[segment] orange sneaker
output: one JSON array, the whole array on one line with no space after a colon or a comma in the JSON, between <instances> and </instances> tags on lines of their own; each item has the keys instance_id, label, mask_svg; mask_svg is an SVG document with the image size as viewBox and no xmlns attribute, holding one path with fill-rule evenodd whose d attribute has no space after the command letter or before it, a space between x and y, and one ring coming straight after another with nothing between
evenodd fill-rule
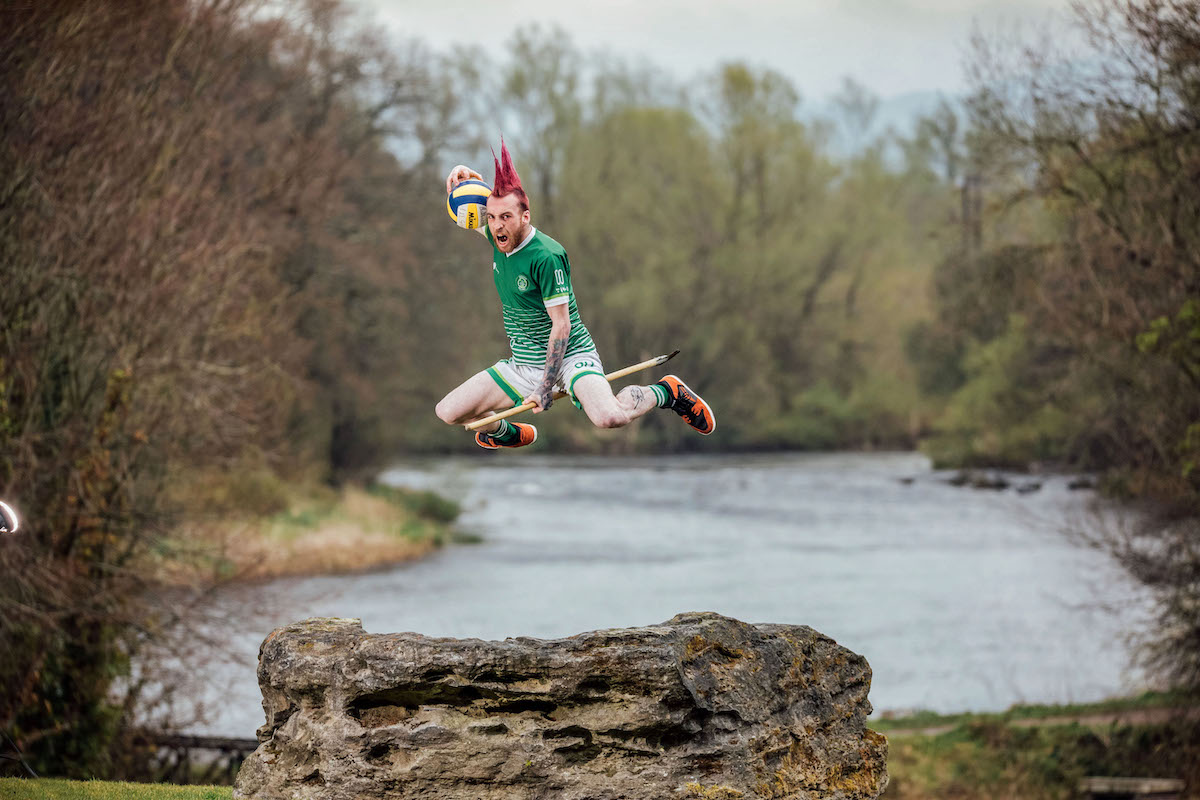
<instances>
[{"instance_id":1,"label":"orange sneaker","mask_svg":"<svg viewBox=\"0 0 1200 800\"><path fill-rule=\"evenodd\" d=\"M681 416L688 425L698 432L704 435L709 435L715 430L716 422L715 417L709 405L697 394L691 390L684 382L674 375L668 375L656 383L666 388L672 399L672 404L668 407Z\"/></svg>"},{"instance_id":2,"label":"orange sneaker","mask_svg":"<svg viewBox=\"0 0 1200 800\"><path fill-rule=\"evenodd\" d=\"M533 444L537 438L537 428L532 424L508 422L509 425L517 430L519 435L516 441L508 443L501 443L493 436L487 433L477 432L475 436L476 441L479 446L486 449L498 449L502 447L515 448Z\"/></svg>"}]
</instances>

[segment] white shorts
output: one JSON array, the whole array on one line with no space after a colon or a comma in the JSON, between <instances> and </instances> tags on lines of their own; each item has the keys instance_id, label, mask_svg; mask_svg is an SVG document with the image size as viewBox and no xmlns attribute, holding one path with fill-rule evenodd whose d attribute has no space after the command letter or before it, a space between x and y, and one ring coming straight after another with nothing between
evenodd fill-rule
<instances>
[{"instance_id":1,"label":"white shorts","mask_svg":"<svg viewBox=\"0 0 1200 800\"><path fill-rule=\"evenodd\" d=\"M498 362L486 371L513 402L514 406L522 404L526 398L538 388L544 376L544 369L536 366L514 363L509 358ZM576 407L581 407L573 391L574 383L583 375L594 374L604 377L603 367L596 350L565 357L562 370L553 389L567 392Z\"/></svg>"}]
</instances>

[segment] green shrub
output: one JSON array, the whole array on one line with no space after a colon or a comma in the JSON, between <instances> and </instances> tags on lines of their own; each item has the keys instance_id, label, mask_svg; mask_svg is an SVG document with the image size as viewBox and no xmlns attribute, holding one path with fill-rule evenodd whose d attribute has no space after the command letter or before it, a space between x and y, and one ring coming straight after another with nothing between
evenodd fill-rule
<instances>
[{"instance_id":1,"label":"green shrub","mask_svg":"<svg viewBox=\"0 0 1200 800\"><path fill-rule=\"evenodd\" d=\"M461 507L457 502L431 491L419 490L377 484L373 484L367 489L370 494L387 500L397 506L411 511L421 518L431 521L445 523L453 522L461 514Z\"/></svg>"}]
</instances>

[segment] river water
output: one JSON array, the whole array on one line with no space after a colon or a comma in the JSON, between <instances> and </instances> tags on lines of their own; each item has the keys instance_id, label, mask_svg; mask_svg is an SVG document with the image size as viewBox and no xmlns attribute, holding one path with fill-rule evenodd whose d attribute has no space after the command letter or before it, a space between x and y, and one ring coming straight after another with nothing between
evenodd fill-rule
<instances>
[{"instance_id":1,"label":"river water","mask_svg":"<svg viewBox=\"0 0 1200 800\"><path fill-rule=\"evenodd\" d=\"M683 611L714 611L749 622L808 624L867 657L875 673L870 697L877 713L890 710L1001 710L1015 703L1087 702L1142 688L1129 669L1128 637L1143 623L1147 602L1102 553L1076 545L1063 529L1095 521L1086 509L1092 493L1069 490L1065 476L1042 477L1039 491L956 489L919 454L858 454L585 458L502 454L409 462L382 474L382 482L438 490L464 504L459 529L483 538L480 544L454 545L421 562L366 575L282 580L227 592L224 601L275 609L227 638L240 663L214 665L201 682L211 718L195 731L247 737L263 722L254 664L259 643L274 626L310 616L360 617L367 632L417 631L428 635L496 639L512 636L560 637L594 629L654 624Z\"/></svg>"}]
</instances>

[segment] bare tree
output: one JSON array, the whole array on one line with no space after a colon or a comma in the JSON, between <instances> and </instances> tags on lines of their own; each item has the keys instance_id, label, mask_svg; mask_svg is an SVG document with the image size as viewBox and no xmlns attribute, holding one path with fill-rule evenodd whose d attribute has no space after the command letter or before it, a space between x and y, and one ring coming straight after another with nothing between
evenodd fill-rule
<instances>
[{"instance_id":1,"label":"bare tree","mask_svg":"<svg viewBox=\"0 0 1200 800\"><path fill-rule=\"evenodd\" d=\"M1083 416L1078 450L1109 471L1112 490L1165 502L1167 507L1121 535L1097 535L1097 541L1159 597L1159 626L1146 650L1148 666L1182 685L1200 687L1200 574L1197 570L1200 500L1200 305L1200 75L1200 3L1195 0L1098 0L1074 5L1079 49L1068 57L1041 42L1016 52L982 36L976 43L972 108L977 140L997 162L1026 180L1008 201L1036 204L1044 224L1035 284L1024 293L1024 306L1039 334L1054 342L1068 365L1045 390L1050 397L1076 396Z\"/></svg>"},{"instance_id":2,"label":"bare tree","mask_svg":"<svg viewBox=\"0 0 1200 800\"><path fill-rule=\"evenodd\" d=\"M0 38L0 199L0 453L0 495L20 502L25 522L21 535L0 545L0 682L0 728L38 762L75 774L99 774L111 767L107 742L164 679L142 672L125 684L126 701L113 703L113 682L151 642L168 646L197 634L198 595L174 591L163 579L172 562L213 557L175 536L178 520L206 511L187 502L186 477L201 469L224 470L248 460L285 468L308 443L291 443L291 421L312 407L317 393L310 363L316 338L303 336L306 314L323 312L333 274L354 275L364 297L404 282L407 263L389 270L332 223L355 204L349 188L381 154L379 142L409 124L404 114L426 83L369 34L340 39L338 3L311 2L293 23L270 15L253 0L84 3L59 0L8 13ZM305 254L338 250L342 261Z\"/></svg>"}]
</instances>

